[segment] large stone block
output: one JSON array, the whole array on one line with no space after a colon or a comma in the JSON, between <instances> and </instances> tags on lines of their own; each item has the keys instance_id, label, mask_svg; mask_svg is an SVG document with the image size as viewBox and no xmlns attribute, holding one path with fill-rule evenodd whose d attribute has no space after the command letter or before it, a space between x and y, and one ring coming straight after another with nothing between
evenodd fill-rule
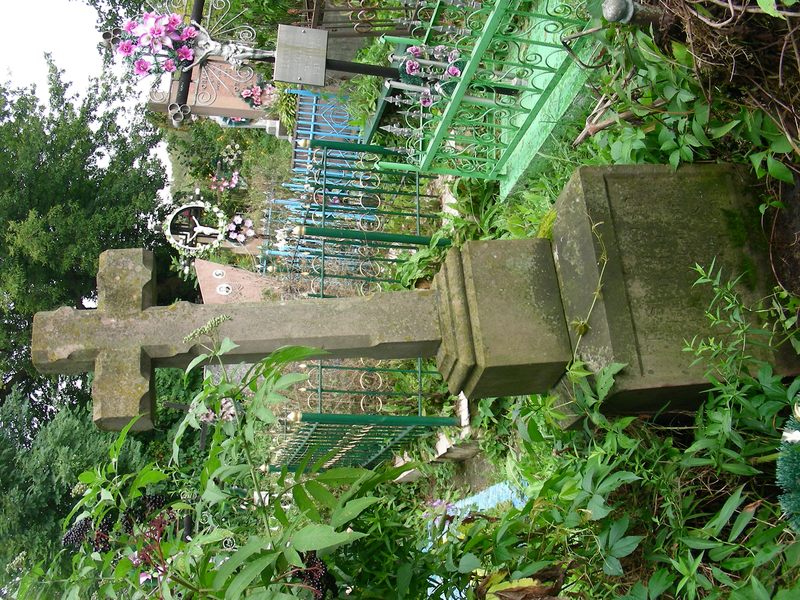
<instances>
[{"instance_id":1,"label":"large stone block","mask_svg":"<svg viewBox=\"0 0 800 600\"><path fill-rule=\"evenodd\" d=\"M469 241L460 249L451 250L441 271L436 277L436 286L439 291L440 322L442 341L437 358L437 364L452 393L464 392L469 399L485 397L545 392L557 382L570 358L571 354L549 242L543 239Z\"/></svg>"},{"instance_id":2,"label":"large stone block","mask_svg":"<svg viewBox=\"0 0 800 600\"><path fill-rule=\"evenodd\" d=\"M605 411L631 413L696 407L702 391L709 387L701 366L690 366L694 355L683 351L687 341L696 336L714 335L704 314L713 296L709 286L692 286L697 277L693 265L722 267L724 278L742 275L740 290L749 302L769 294L773 283L751 181L732 165L686 165L675 172L667 166L582 167L576 172L560 196L556 207L558 215L553 231L553 250L571 342L594 371L613 362L627 363L627 368L618 376L613 397L604 405ZM767 357L783 372L797 372L797 361L782 353Z\"/></svg>"}]
</instances>

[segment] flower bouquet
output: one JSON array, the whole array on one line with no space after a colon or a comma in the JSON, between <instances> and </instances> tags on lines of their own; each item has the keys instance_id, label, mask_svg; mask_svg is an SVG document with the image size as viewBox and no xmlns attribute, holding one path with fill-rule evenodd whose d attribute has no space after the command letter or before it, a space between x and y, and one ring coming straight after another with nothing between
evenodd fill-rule
<instances>
[{"instance_id":1,"label":"flower bouquet","mask_svg":"<svg viewBox=\"0 0 800 600\"><path fill-rule=\"evenodd\" d=\"M142 77L152 74L172 73L191 65L194 58L193 41L199 33L196 27L184 23L183 18L175 13L144 12L140 19L127 21L122 28L121 40L116 46L116 52L123 56L132 66L135 74Z\"/></svg>"},{"instance_id":2,"label":"flower bouquet","mask_svg":"<svg viewBox=\"0 0 800 600\"><path fill-rule=\"evenodd\" d=\"M232 220L227 226L227 238L232 242L244 243L246 240L255 236L255 231L252 220L248 218L246 219L239 215L235 215Z\"/></svg>"},{"instance_id":3,"label":"flower bouquet","mask_svg":"<svg viewBox=\"0 0 800 600\"><path fill-rule=\"evenodd\" d=\"M261 109L270 107L274 104L278 97L277 89L272 85L259 83L251 87L245 89L241 91L240 95L251 108Z\"/></svg>"}]
</instances>

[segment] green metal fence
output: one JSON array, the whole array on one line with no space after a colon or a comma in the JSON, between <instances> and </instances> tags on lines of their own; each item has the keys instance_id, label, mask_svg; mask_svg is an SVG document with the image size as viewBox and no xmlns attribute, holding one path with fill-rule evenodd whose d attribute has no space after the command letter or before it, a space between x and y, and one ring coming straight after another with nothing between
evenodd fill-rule
<instances>
[{"instance_id":1,"label":"green metal fence","mask_svg":"<svg viewBox=\"0 0 800 600\"><path fill-rule=\"evenodd\" d=\"M404 99L395 96L395 102L403 105L403 125L388 130L408 137L409 159L405 161L382 160L379 167L402 171L498 179L507 175L509 165L520 158L527 164L531 156L519 157L514 154L523 145L530 154L529 136L543 140L581 89L581 69L570 56L580 54L589 38L577 37L569 52L564 41L586 27L587 16L567 2L559 0L491 0L480 4L440 0L421 13L427 19L419 22L411 37L386 37L406 51L393 57L404 75L399 82L388 82Z\"/></svg>"},{"instance_id":2,"label":"green metal fence","mask_svg":"<svg viewBox=\"0 0 800 600\"><path fill-rule=\"evenodd\" d=\"M286 425L292 430L275 452L275 457L272 462L274 471L284 467L291 471L297 470L304 463L326 469L334 467L359 466L370 468L387 459L391 458L410 442L438 427L458 425L458 418L438 417L329 414L302 413L296 416L295 421Z\"/></svg>"}]
</instances>

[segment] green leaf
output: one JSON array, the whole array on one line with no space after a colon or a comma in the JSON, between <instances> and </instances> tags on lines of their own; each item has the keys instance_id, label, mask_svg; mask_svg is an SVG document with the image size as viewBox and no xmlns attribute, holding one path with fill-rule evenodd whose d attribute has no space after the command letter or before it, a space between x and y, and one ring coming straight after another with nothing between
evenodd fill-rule
<instances>
[{"instance_id":1,"label":"green leaf","mask_svg":"<svg viewBox=\"0 0 800 600\"><path fill-rule=\"evenodd\" d=\"M708 539L688 536L689 537L679 537L680 541L690 548L703 550L708 549L716 548L722 544L720 542Z\"/></svg>"},{"instance_id":2,"label":"green leaf","mask_svg":"<svg viewBox=\"0 0 800 600\"><path fill-rule=\"evenodd\" d=\"M650 600L655 600L664 592L673 585L675 578L666 568L659 568L650 578L648 584L648 588Z\"/></svg>"},{"instance_id":3,"label":"green leaf","mask_svg":"<svg viewBox=\"0 0 800 600\"><path fill-rule=\"evenodd\" d=\"M753 592L753 596L755 600L771 600L772 596L765 586L753 575L750 580L751 588Z\"/></svg>"},{"instance_id":4,"label":"green leaf","mask_svg":"<svg viewBox=\"0 0 800 600\"><path fill-rule=\"evenodd\" d=\"M355 518L368 507L380 501L380 498L371 496L348 501L344 506L333 511L331 518L331 525L336 528L340 527Z\"/></svg>"},{"instance_id":5,"label":"green leaf","mask_svg":"<svg viewBox=\"0 0 800 600\"><path fill-rule=\"evenodd\" d=\"M152 463L148 465L136 475L131 485L130 490L132 497L136 497L136 493L139 489L148 485L162 481L168 478L167 474L154 468L154 464Z\"/></svg>"},{"instance_id":6,"label":"green leaf","mask_svg":"<svg viewBox=\"0 0 800 600\"><path fill-rule=\"evenodd\" d=\"M207 359L210 355L203 353L194 358L189 364L185 370L185 374L189 373L198 365Z\"/></svg>"},{"instance_id":7,"label":"green leaf","mask_svg":"<svg viewBox=\"0 0 800 600\"><path fill-rule=\"evenodd\" d=\"M291 543L296 550L300 552L305 552L313 550L319 550L331 548L350 543L357 539L365 536L366 534L358 532L336 532L330 525L324 524L312 524L303 528L293 535L291 539Z\"/></svg>"},{"instance_id":8,"label":"green leaf","mask_svg":"<svg viewBox=\"0 0 800 600\"><path fill-rule=\"evenodd\" d=\"M261 551L265 546L264 540L258 537L251 537L244 546L240 548L235 552L216 569L213 585L214 589L218 590L223 588L226 582L236 569L240 566L253 555Z\"/></svg>"},{"instance_id":9,"label":"green leaf","mask_svg":"<svg viewBox=\"0 0 800 600\"><path fill-rule=\"evenodd\" d=\"M794 184L794 176L791 170L784 164L773 157L772 155L767 155L767 169L770 176L790 184Z\"/></svg>"},{"instance_id":10,"label":"green leaf","mask_svg":"<svg viewBox=\"0 0 800 600\"><path fill-rule=\"evenodd\" d=\"M246 589L255 578L259 576L264 569L277 559L277 553L272 552L258 558L243 568L241 572L237 574L225 592L225 600L238 600L243 597Z\"/></svg>"},{"instance_id":11,"label":"green leaf","mask_svg":"<svg viewBox=\"0 0 800 600\"><path fill-rule=\"evenodd\" d=\"M252 407L252 411L255 417L259 420L266 424L270 424L275 423L276 419L273 412L268 407L263 404L257 404L254 400Z\"/></svg>"},{"instance_id":12,"label":"green leaf","mask_svg":"<svg viewBox=\"0 0 800 600\"><path fill-rule=\"evenodd\" d=\"M732 527L728 537L728 542L734 542L754 516L755 514L755 507L746 508L740 512Z\"/></svg>"},{"instance_id":13,"label":"green leaf","mask_svg":"<svg viewBox=\"0 0 800 600\"><path fill-rule=\"evenodd\" d=\"M332 509L337 506L338 502L335 496L324 486L314 480L310 480L305 483L306 491L318 502L322 505Z\"/></svg>"},{"instance_id":14,"label":"green leaf","mask_svg":"<svg viewBox=\"0 0 800 600\"><path fill-rule=\"evenodd\" d=\"M730 496L726 501L721 509L703 529L708 532L712 536L718 536L738 507L742 502L741 494L744 486L739 486Z\"/></svg>"},{"instance_id":15,"label":"green leaf","mask_svg":"<svg viewBox=\"0 0 800 600\"><path fill-rule=\"evenodd\" d=\"M132 569L133 565L132 561L127 557L122 557L115 568L113 574L114 578L119 580L124 578L131 569Z\"/></svg>"},{"instance_id":16,"label":"green leaf","mask_svg":"<svg viewBox=\"0 0 800 600\"><path fill-rule=\"evenodd\" d=\"M202 499L209 504L212 505L219 503L227 499L228 496L215 484L213 480L209 480L207 483L206 488L202 495Z\"/></svg>"},{"instance_id":17,"label":"green leaf","mask_svg":"<svg viewBox=\"0 0 800 600\"><path fill-rule=\"evenodd\" d=\"M627 556L635 550L644 536L634 535L636 536L625 536L615 543L610 550L611 555L617 558L622 558Z\"/></svg>"},{"instance_id":18,"label":"green leaf","mask_svg":"<svg viewBox=\"0 0 800 600\"><path fill-rule=\"evenodd\" d=\"M222 355L227 353L236 348L240 346L227 337L222 340L219 349L217 353L218 355Z\"/></svg>"},{"instance_id":19,"label":"green leaf","mask_svg":"<svg viewBox=\"0 0 800 600\"><path fill-rule=\"evenodd\" d=\"M673 170L677 170L680 163L680 150L675 150L670 153L668 160L673 169Z\"/></svg>"},{"instance_id":20,"label":"green leaf","mask_svg":"<svg viewBox=\"0 0 800 600\"><path fill-rule=\"evenodd\" d=\"M621 485L635 481L640 480L640 477L631 472L625 471L620 471L611 474L600 482L596 489L596 493L605 496L618 489Z\"/></svg>"},{"instance_id":21,"label":"green leaf","mask_svg":"<svg viewBox=\"0 0 800 600\"><path fill-rule=\"evenodd\" d=\"M777 8L777 4L776 0L757 0L759 7L767 14L774 17L785 19L780 13Z\"/></svg>"},{"instance_id":22,"label":"green leaf","mask_svg":"<svg viewBox=\"0 0 800 600\"><path fill-rule=\"evenodd\" d=\"M411 564L412 563L404 562L399 567L397 571L397 588L398 600L403 600L408 593L413 572L413 568Z\"/></svg>"},{"instance_id":23,"label":"green leaf","mask_svg":"<svg viewBox=\"0 0 800 600\"><path fill-rule=\"evenodd\" d=\"M297 383L303 382L308 379L308 374L304 373L290 373L280 377L271 388L276 391L286 389Z\"/></svg>"},{"instance_id":24,"label":"green leaf","mask_svg":"<svg viewBox=\"0 0 800 600\"><path fill-rule=\"evenodd\" d=\"M695 121L699 126L704 127L706 126L709 120L710 110L710 105L703 103L695 103Z\"/></svg>"},{"instance_id":25,"label":"green leaf","mask_svg":"<svg viewBox=\"0 0 800 600\"><path fill-rule=\"evenodd\" d=\"M346 485L352 484L364 476L371 473L368 470L355 467L338 467L328 470L316 476L316 480L321 483L324 483L335 486Z\"/></svg>"},{"instance_id":26,"label":"green leaf","mask_svg":"<svg viewBox=\"0 0 800 600\"><path fill-rule=\"evenodd\" d=\"M465 553L461 558L458 565L458 572L463 573L469 573L475 571L481 567L481 561L475 554L471 553Z\"/></svg>"},{"instance_id":27,"label":"green leaf","mask_svg":"<svg viewBox=\"0 0 800 600\"><path fill-rule=\"evenodd\" d=\"M614 384L614 376L627 366L626 363L611 363L611 364L601 369L596 376L596 385L597 397L600 401L604 400Z\"/></svg>"},{"instance_id":28,"label":"green leaf","mask_svg":"<svg viewBox=\"0 0 800 600\"><path fill-rule=\"evenodd\" d=\"M611 512L611 508L606 505L604 497L598 494L594 494L587 505L587 509L591 512L590 518L592 521L604 518Z\"/></svg>"},{"instance_id":29,"label":"green leaf","mask_svg":"<svg viewBox=\"0 0 800 600\"><path fill-rule=\"evenodd\" d=\"M741 120L735 120L721 126L710 128L711 138L714 139L718 139L722 137L728 133L738 125L740 124Z\"/></svg>"},{"instance_id":30,"label":"green leaf","mask_svg":"<svg viewBox=\"0 0 800 600\"><path fill-rule=\"evenodd\" d=\"M98 474L94 471L84 471L78 476L78 480L83 483L88 485L92 485L98 478Z\"/></svg>"},{"instance_id":31,"label":"green leaf","mask_svg":"<svg viewBox=\"0 0 800 600\"><path fill-rule=\"evenodd\" d=\"M318 523L322 520L321 516L315 504L310 499L303 488L302 484L297 484L292 489L292 494L297 508L301 511L311 520Z\"/></svg>"},{"instance_id":32,"label":"green leaf","mask_svg":"<svg viewBox=\"0 0 800 600\"><path fill-rule=\"evenodd\" d=\"M607 574L611 576L620 576L624 573L619 560L611 555L604 556L603 571Z\"/></svg>"}]
</instances>

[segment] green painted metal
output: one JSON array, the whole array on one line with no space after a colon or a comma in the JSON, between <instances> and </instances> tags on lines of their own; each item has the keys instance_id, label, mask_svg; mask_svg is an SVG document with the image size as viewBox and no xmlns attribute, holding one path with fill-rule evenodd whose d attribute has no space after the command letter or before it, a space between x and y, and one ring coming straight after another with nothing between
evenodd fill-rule
<instances>
[{"instance_id":1,"label":"green painted metal","mask_svg":"<svg viewBox=\"0 0 800 600\"><path fill-rule=\"evenodd\" d=\"M502 180L511 172L517 179L542 146L533 141L546 138L581 89L574 72L582 69L570 58L561 37L584 30L590 17L581 11L582 4L571 0L488 0L473 8L441 1L429 6L430 18L412 30L413 36L386 39L418 46L429 55L435 45L460 52L460 76L445 76L441 61L420 60L422 83L398 86L409 99L418 101L421 93L433 97L433 106L427 110L421 107L404 111L405 123L399 129L415 131L406 144L411 154L408 161L387 159L378 163L379 168L432 175L443 174ZM586 61L589 37L573 40L572 51ZM524 144L527 154L517 151Z\"/></svg>"},{"instance_id":2,"label":"green painted metal","mask_svg":"<svg viewBox=\"0 0 800 600\"><path fill-rule=\"evenodd\" d=\"M470 57L466 66L462 71L456 88L449 100L443 115L428 144L425 153L419 162L420 169L425 172L430 168L440 147L444 140L448 129L460 108L460 103L469 88L470 81L478 68L481 57L492 41L492 38L499 27L504 23L505 11L512 0L497 0L489 17L486 21L480 39L473 49Z\"/></svg>"},{"instance_id":3,"label":"green painted metal","mask_svg":"<svg viewBox=\"0 0 800 600\"><path fill-rule=\"evenodd\" d=\"M384 155L401 155L404 153L392 149L377 145L333 141L327 140L311 139L309 142L311 148L322 148L330 150L336 150L348 152L361 152Z\"/></svg>"},{"instance_id":4,"label":"green painted metal","mask_svg":"<svg viewBox=\"0 0 800 600\"><path fill-rule=\"evenodd\" d=\"M317 413L303 413L295 429L287 433L283 441L276 451L271 470L287 469L291 471L297 470L303 462L320 464L322 469L345 466L370 468L397 454L412 440L428 433L438 427L459 425L457 418L392 416L380 415L341 415Z\"/></svg>"},{"instance_id":5,"label":"green painted metal","mask_svg":"<svg viewBox=\"0 0 800 600\"><path fill-rule=\"evenodd\" d=\"M402 234L396 234L377 231L373 232L369 231L344 229L323 227L304 226L299 229L299 235L304 236L313 236L325 238L329 238L355 240L362 242L377 242L398 243L410 245L428 246L433 242L433 238L426 236ZM440 238L435 241L435 245L439 247L446 247L452 244L448 238Z\"/></svg>"}]
</instances>

